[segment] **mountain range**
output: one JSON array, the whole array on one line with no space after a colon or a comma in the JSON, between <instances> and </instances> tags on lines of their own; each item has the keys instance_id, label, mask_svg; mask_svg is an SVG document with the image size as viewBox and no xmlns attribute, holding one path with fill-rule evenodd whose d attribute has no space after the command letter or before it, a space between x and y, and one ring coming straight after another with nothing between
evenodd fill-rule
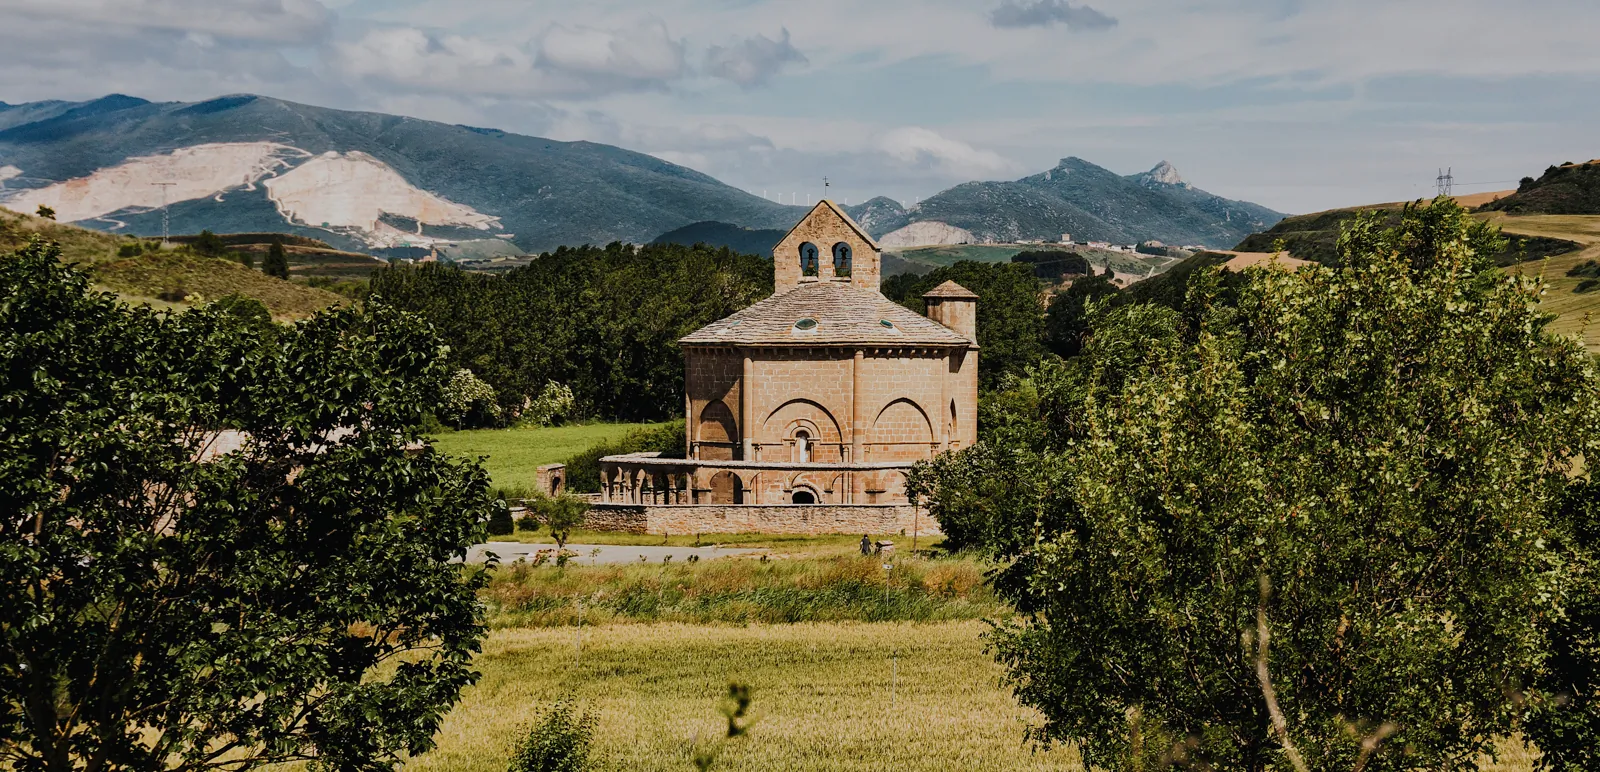
<instances>
[{"instance_id":1,"label":"mountain range","mask_svg":"<svg viewBox=\"0 0 1600 772\"><path fill-rule=\"evenodd\" d=\"M969 233L973 242L1055 241L1068 234L1075 241L1100 241L1124 244L1149 240L1225 248L1282 220L1284 215L1256 204L1231 200L1205 192L1184 181L1172 165L1164 161L1146 173L1122 176L1082 159L1070 156L1048 171L1010 182L970 182L950 188L906 210L886 198L867 202L863 225L891 246L919 246L917 233L908 232L905 239L896 238L898 230L920 223L939 223ZM925 228L917 230L948 240L951 232Z\"/></svg>"},{"instance_id":2,"label":"mountain range","mask_svg":"<svg viewBox=\"0 0 1600 772\"><path fill-rule=\"evenodd\" d=\"M347 250L411 253L418 247L461 245L464 253L539 252L559 246L617 241L644 243L694 224L722 223L748 230L785 230L807 209L779 204L722 183L702 173L641 153L591 142L564 142L475 127L309 106L260 96L234 95L196 103L157 103L119 94L87 102L0 103L0 206L30 213L42 204L56 210L58 219L103 230L150 235L162 233L163 203L173 232L281 232L313 237ZM1081 159L1069 158L1050 171L1010 182L975 182L958 185L909 208L884 197L846 208L871 234L895 242L894 233L917 223L931 223L914 232L989 241L1054 240L1069 232L1076 239L1127 243L1146 239L1225 247L1283 217L1261 206L1223 199L1191 187L1165 162L1148 173L1123 177Z\"/></svg>"}]
</instances>

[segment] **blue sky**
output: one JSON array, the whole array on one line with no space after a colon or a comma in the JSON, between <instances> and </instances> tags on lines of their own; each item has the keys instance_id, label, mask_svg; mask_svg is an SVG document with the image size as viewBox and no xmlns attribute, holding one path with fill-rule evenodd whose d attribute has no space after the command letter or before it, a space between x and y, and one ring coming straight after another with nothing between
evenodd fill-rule
<instances>
[{"instance_id":1,"label":"blue sky","mask_svg":"<svg viewBox=\"0 0 1600 772\"><path fill-rule=\"evenodd\" d=\"M1015 178L1050 168L1063 156L1078 156L1128 175L1167 159L1200 188L1294 212L1428 195L1437 167L1452 166L1466 193L1504 188L1552 163L1600 157L1600 47L1593 45L1600 5L1592 0L1347 0L1318 3L1284 0L810 0L804 3L754 0L399 0L0 0L0 101L91 98L116 91L159 100L195 100L246 91L338 108L382 111L558 138L612 143L687 165L760 195L817 197L824 175L835 183L828 195L857 202L875 194L913 201L965 180Z\"/></svg>"}]
</instances>

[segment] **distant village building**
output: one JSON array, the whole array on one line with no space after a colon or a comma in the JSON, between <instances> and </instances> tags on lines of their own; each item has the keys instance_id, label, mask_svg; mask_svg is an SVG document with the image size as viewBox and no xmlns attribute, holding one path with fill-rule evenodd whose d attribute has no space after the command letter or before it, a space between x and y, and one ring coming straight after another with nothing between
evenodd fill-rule
<instances>
[{"instance_id":1,"label":"distant village building","mask_svg":"<svg viewBox=\"0 0 1600 772\"><path fill-rule=\"evenodd\" d=\"M740 530L755 519L788 531L885 533L889 524L910 525L905 476L915 462L975 443L978 393L975 294L950 281L925 294L927 317L919 316L880 293L881 250L871 237L833 202L822 200L774 249L775 291L771 297L682 338L686 364L686 458L668 459L646 454L602 458L602 494L596 515L604 520L607 508L666 508L672 511L652 513L648 530L686 533ZM801 507L787 515L772 507ZM923 516L922 532L932 530Z\"/></svg>"}]
</instances>

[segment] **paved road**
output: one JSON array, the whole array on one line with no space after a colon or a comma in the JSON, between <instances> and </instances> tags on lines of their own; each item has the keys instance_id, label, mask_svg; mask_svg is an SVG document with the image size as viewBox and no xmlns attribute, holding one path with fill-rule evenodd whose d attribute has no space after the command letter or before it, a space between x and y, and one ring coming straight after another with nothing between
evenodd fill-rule
<instances>
[{"instance_id":1,"label":"paved road","mask_svg":"<svg viewBox=\"0 0 1600 772\"><path fill-rule=\"evenodd\" d=\"M672 562L686 561L690 555L698 555L701 560L760 553L766 550L745 548L647 546L592 545L568 544L566 548L579 554L571 559L571 564L586 565L617 564L639 562L642 556L645 562L660 564L669 554ZM522 558L532 561L532 555L541 550L554 549L554 544L530 544L511 542L492 542L471 547L467 557L467 562L486 562L486 551L495 553L503 565Z\"/></svg>"}]
</instances>

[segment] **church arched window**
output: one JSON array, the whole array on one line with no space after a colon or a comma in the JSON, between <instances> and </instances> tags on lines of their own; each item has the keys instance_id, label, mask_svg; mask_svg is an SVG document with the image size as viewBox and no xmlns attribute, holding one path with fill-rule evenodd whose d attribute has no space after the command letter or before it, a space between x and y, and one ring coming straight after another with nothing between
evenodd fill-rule
<instances>
[{"instance_id":1,"label":"church arched window","mask_svg":"<svg viewBox=\"0 0 1600 772\"><path fill-rule=\"evenodd\" d=\"M800 245L799 250L800 265L803 276L819 276L820 249L809 241Z\"/></svg>"},{"instance_id":2,"label":"church arched window","mask_svg":"<svg viewBox=\"0 0 1600 772\"><path fill-rule=\"evenodd\" d=\"M839 242L832 247L834 270L834 275L838 277L850 277L852 270L852 250L849 244L844 242Z\"/></svg>"},{"instance_id":3,"label":"church arched window","mask_svg":"<svg viewBox=\"0 0 1600 772\"><path fill-rule=\"evenodd\" d=\"M810 463L812 455L811 438L809 432L804 430L796 431L795 438L795 461L799 463Z\"/></svg>"}]
</instances>

